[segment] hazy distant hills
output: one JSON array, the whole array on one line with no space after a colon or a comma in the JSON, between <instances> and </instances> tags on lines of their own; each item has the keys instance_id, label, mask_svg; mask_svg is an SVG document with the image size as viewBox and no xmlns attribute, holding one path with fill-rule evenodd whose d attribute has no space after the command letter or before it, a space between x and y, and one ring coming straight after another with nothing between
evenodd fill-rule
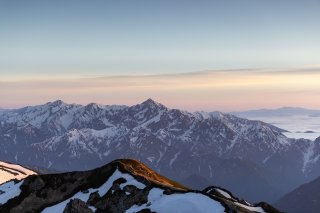
<instances>
[{"instance_id":1,"label":"hazy distant hills","mask_svg":"<svg viewBox=\"0 0 320 213\"><path fill-rule=\"evenodd\" d=\"M256 117L275 116L286 116L303 115L307 115L311 117L320 117L320 110L309 109L297 107L281 107L283 108L273 109L265 109L253 110L236 112L232 112L230 113L238 116L249 117Z\"/></svg>"},{"instance_id":2,"label":"hazy distant hills","mask_svg":"<svg viewBox=\"0 0 320 213\"><path fill-rule=\"evenodd\" d=\"M114 161L104 166L90 171L43 175L30 176L19 182L11 181L0 186L0 212L22 213L29 212L56 213L60 212L69 213L79 212L86 213L100 212L121 213L141 212L149 213L153 212L162 213L176 212L189 213L199 212L204 213L222 213L227 212L250 213L257 212L274 213L278 213L278 211L266 203L251 204L243 200L240 200L224 189L211 186L202 191L192 190L153 171L143 164L137 161L128 159Z\"/></svg>"},{"instance_id":3,"label":"hazy distant hills","mask_svg":"<svg viewBox=\"0 0 320 213\"><path fill-rule=\"evenodd\" d=\"M259 120L275 125L286 130L288 131L283 133L288 137L293 138L304 138L308 139L313 140L320 136L320 110L316 110L294 107L285 107L277 109L267 109L255 110L239 112L232 112L231 114L248 119Z\"/></svg>"},{"instance_id":4,"label":"hazy distant hills","mask_svg":"<svg viewBox=\"0 0 320 213\"><path fill-rule=\"evenodd\" d=\"M276 200L286 193L298 186L320 175L320 165L319 161L320 149L319 142L302 139L290 139L283 135L284 130L264 122L248 120L231 115L218 112L188 112L176 109L170 109L148 98L144 103L131 106L105 106L92 103L85 106L74 104L67 104L61 101L50 102L43 105L27 107L15 110L8 110L0 112L0 152L1 160L9 161L62 171L85 170L91 169L104 164L118 158L132 158L141 160L153 169L171 178L188 183L192 187L201 187L200 180L232 190L235 195L254 201L264 200L271 202Z\"/></svg>"}]
</instances>

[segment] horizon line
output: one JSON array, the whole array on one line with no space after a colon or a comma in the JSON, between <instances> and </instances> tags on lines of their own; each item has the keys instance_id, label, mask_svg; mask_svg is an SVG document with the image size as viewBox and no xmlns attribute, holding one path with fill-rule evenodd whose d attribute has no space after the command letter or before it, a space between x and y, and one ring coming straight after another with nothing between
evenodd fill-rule
<instances>
[{"instance_id":1,"label":"horizon line","mask_svg":"<svg viewBox=\"0 0 320 213\"><path fill-rule=\"evenodd\" d=\"M1 106L0 105L0 110L17 110L22 109L28 107L32 107L43 106L49 104L51 104L57 102L62 102L63 104L70 105L78 105L82 107L83 107L87 106L91 104L95 104L99 106L118 106L131 107L137 105L142 104L150 100L158 104L160 104L169 109L176 109L191 112L213 112L234 113L250 111L269 110L276 110L288 108L293 109L314 110L319 110L320 112L320 109L304 107L302 106L281 106L270 108L251 108L243 110L225 111L219 109L215 109L211 111L199 109L197 110L183 110L185 109L167 107L167 105L163 104L160 102L156 101L152 98L147 98L142 101L138 102L135 104L130 105L124 104L116 104L118 103L111 104L92 102L88 102L84 104L80 103L71 103L58 99L50 101L39 103L32 105L26 105L9 108L5 108Z\"/></svg>"}]
</instances>

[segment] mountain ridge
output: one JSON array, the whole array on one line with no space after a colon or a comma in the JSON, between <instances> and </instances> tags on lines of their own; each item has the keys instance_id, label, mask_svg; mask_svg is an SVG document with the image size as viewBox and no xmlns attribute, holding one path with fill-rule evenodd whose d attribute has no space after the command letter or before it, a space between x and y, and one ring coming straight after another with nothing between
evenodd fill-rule
<instances>
[{"instance_id":1,"label":"mountain ridge","mask_svg":"<svg viewBox=\"0 0 320 213\"><path fill-rule=\"evenodd\" d=\"M92 103L85 106L74 104L66 104L62 101L48 102L47 104L19 109L0 112L0 155L3 160L21 163L27 165L33 165L63 171L91 169L118 158L132 158L141 160L153 169L169 177L181 181L194 174L202 176L214 184L229 187L235 194L254 200L264 200L271 201L301 184L319 175L317 156L320 154L320 143L304 140L289 139L282 134L283 130L261 121L254 121L219 112L208 113L200 112L193 113L176 109L170 109L150 99L149 99L140 104L130 106L122 106L116 105L104 106ZM291 181L278 180L278 175L291 179ZM238 186L238 180L232 176L239 177L244 186ZM256 188L263 188L270 193L263 193ZM218 174L224 174L229 177L225 178Z\"/></svg>"},{"instance_id":2,"label":"mountain ridge","mask_svg":"<svg viewBox=\"0 0 320 213\"><path fill-rule=\"evenodd\" d=\"M270 109L265 108L263 109L255 109L251 110L237 111L230 112L228 113L240 116L238 115L247 115L251 116L264 115L268 115L272 113L272 115L278 115L278 116L291 114L319 114L320 112L320 110L316 109L312 109L300 107L278 107L280 108Z\"/></svg>"},{"instance_id":3,"label":"mountain ridge","mask_svg":"<svg viewBox=\"0 0 320 213\"><path fill-rule=\"evenodd\" d=\"M221 188L211 187L206 189L206 191L198 191L189 189L153 171L141 162L130 159L119 159L94 170L79 172L72 172L57 174L41 175L31 176L19 182L10 182L0 186L3 191L0 195L0 211L7 212L41 212L45 213L62 212L70 213L75 211L78 212L111 212L119 213L124 212L192 212L217 212L235 211L241 213L261 212L272 213L278 213L278 211L271 206L265 203L253 204L240 200L233 196L229 196L230 192ZM12 187L8 191L8 185Z\"/></svg>"}]
</instances>

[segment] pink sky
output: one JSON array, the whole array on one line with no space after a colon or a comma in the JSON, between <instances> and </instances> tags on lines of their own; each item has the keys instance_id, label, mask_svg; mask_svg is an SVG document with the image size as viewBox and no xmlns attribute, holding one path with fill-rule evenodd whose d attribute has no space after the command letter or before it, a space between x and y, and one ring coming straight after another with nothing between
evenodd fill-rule
<instances>
[{"instance_id":1,"label":"pink sky","mask_svg":"<svg viewBox=\"0 0 320 213\"><path fill-rule=\"evenodd\" d=\"M148 98L151 98L171 108L177 108L189 110L203 110L210 111L214 110L227 111L241 110L263 108L275 108L285 106L295 106L320 109L320 69L304 68L306 69L278 70L249 70L209 71L180 74L116 76L97 77L95 78L67 76L69 77L61 77L57 76L53 77L46 76L38 77L23 77L17 78L7 77L0 80L0 96L1 102L0 107L5 108L15 108L30 105L42 104L54 100L60 99L68 103L73 103L86 104L92 102L103 104L120 104L131 105L139 103Z\"/></svg>"}]
</instances>

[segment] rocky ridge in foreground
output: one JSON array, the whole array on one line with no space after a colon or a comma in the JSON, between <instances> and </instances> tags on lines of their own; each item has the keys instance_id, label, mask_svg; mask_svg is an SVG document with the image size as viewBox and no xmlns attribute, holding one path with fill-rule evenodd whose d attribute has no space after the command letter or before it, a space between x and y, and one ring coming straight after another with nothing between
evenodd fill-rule
<instances>
[{"instance_id":1,"label":"rocky ridge in foreground","mask_svg":"<svg viewBox=\"0 0 320 213\"><path fill-rule=\"evenodd\" d=\"M68 213L75 212L113 212L117 213L124 212L241 212L245 213L256 212L264 212L277 213L278 211L266 203L261 203L254 205L250 204L245 201L237 199L229 192L221 188L214 187L210 187L202 191L192 190L187 188L180 184L160 175L138 161L127 159L122 160L116 160L102 167L90 171L72 172L58 174L38 175L30 176L20 182L16 181L11 181L4 184L0 185L0 212L17 212L21 213L26 212L45 212L43 213L60 212Z\"/></svg>"}]
</instances>

